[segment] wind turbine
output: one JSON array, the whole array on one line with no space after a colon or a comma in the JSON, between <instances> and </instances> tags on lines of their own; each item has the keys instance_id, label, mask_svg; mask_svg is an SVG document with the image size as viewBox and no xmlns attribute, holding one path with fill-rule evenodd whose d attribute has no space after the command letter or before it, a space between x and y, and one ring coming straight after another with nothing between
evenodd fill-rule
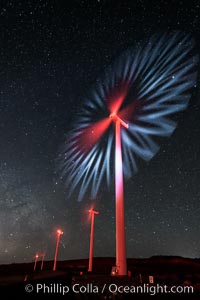
<instances>
[{"instance_id":1,"label":"wind turbine","mask_svg":"<svg viewBox=\"0 0 200 300\"><path fill-rule=\"evenodd\" d=\"M93 210L95 209L91 209L87 212L89 212L91 216L91 223L90 240L90 244L89 259L89 263L88 272L92 272L93 266L93 255L94 239L94 219L95 215L98 215L99 213L100 212Z\"/></svg>"},{"instance_id":2,"label":"wind turbine","mask_svg":"<svg viewBox=\"0 0 200 300\"><path fill-rule=\"evenodd\" d=\"M75 191L79 191L78 200L81 201L89 189L91 198L95 198L102 182L106 181L109 187L112 182L113 167L112 162L115 156L115 185L116 219L116 263L118 275L126 275L127 271L126 262L126 241L125 237L123 181L124 177L129 178L138 171L137 159L142 159L148 161L158 152L159 148L157 144L158 137L169 137L176 128L176 122L168 117L187 108L192 90L196 84L198 60L198 56L194 52L194 42L189 35L179 32L172 32L159 35L154 35L146 41L128 49L105 72L102 77L98 79L92 90L83 99L83 104L76 122L69 134L63 149L58 158L61 171L61 179L65 178L69 196ZM110 124L115 123L115 132Z\"/></svg>"},{"instance_id":3,"label":"wind turbine","mask_svg":"<svg viewBox=\"0 0 200 300\"><path fill-rule=\"evenodd\" d=\"M34 266L33 270L35 273L36 269L37 263L39 256L37 253L35 256Z\"/></svg>"},{"instance_id":4,"label":"wind turbine","mask_svg":"<svg viewBox=\"0 0 200 300\"><path fill-rule=\"evenodd\" d=\"M57 237L56 247L54 260L53 271L56 271L57 262L58 252L60 240L60 238L63 233L63 231L59 229L56 231Z\"/></svg>"},{"instance_id":5,"label":"wind turbine","mask_svg":"<svg viewBox=\"0 0 200 300\"><path fill-rule=\"evenodd\" d=\"M45 253L42 253L41 256L42 257L41 264L41 272L43 270L44 262Z\"/></svg>"}]
</instances>

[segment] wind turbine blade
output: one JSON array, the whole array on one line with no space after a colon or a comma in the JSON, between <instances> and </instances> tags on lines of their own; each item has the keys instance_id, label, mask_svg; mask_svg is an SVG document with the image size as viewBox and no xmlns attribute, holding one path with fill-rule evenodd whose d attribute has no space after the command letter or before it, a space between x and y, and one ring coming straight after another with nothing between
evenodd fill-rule
<instances>
[{"instance_id":1,"label":"wind turbine blade","mask_svg":"<svg viewBox=\"0 0 200 300\"><path fill-rule=\"evenodd\" d=\"M110 112L110 113L114 113L117 114L126 96L126 90L127 90L126 86L122 86L124 87L117 91L114 89L111 94L108 98L106 102L107 102L107 106Z\"/></svg>"},{"instance_id":2,"label":"wind turbine blade","mask_svg":"<svg viewBox=\"0 0 200 300\"><path fill-rule=\"evenodd\" d=\"M135 100L135 101L125 107L125 108L118 112L118 116L122 119L128 122L129 120L133 120L134 119L134 115L137 115L138 110L140 106L140 102L142 101L138 100Z\"/></svg>"},{"instance_id":3,"label":"wind turbine blade","mask_svg":"<svg viewBox=\"0 0 200 300\"><path fill-rule=\"evenodd\" d=\"M92 124L87 127L81 129L78 142L80 150L81 149L85 151L83 152L88 152L99 140L101 137L105 132L109 126L111 122L111 121L109 118L105 118Z\"/></svg>"}]
</instances>

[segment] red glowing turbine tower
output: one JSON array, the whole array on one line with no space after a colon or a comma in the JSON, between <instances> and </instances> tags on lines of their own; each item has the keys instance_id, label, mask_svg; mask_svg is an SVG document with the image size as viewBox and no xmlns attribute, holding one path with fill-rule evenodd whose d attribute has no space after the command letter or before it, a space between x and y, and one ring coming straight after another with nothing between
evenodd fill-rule
<instances>
[{"instance_id":1,"label":"red glowing turbine tower","mask_svg":"<svg viewBox=\"0 0 200 300\"><path fill-rule=\"evenodd\" d=\"M53 271L56 271L56 267L57 263L58 252L60 240L60 238L63 233L63 231L59 229L58 229L56 233L57 233L57 238L56 247L54 260Z\"/></svg>"},{"instance_id":2,"label":"red glowing turbine tower","mask_svg":"<svg viewBox=\"0 0 200 300\"><path fill-rule=\"evenodd\" d=\"M35 258L33 271L36 271L37 262L39 257L38 253L37 255L36 253Z\"/></svg>"},{"instance_id":3,"label":"red glowing turbine tower","mask_svg":"<svg viewBox=\"0 0 200 300\"><path fill-rule=\"evenodd\" d=\"M121 120L115 113L111 113L109 117L115 122L115 193L116 215L116 264L117 270L119 275L127 275L126 247L125 226L124 213L124 189L123 178L122 157L121 134L121 125L128 129L128 124Z\"/></svg>"},{"instance_id":4,"label":"red glowing turbine tower","mask_svg":"<svg viewBox=\"0 0 200 300\"><path fill-rule=\"evenodd\" d=\"M94 239L94 216L99 214L99 212L94 210L95 209L90 209L89 212L91 216L91 223L90 240L90 246L89 259L89 263L88 272L92 272L93 264L93 255Z\"/></svg>"},{"instance_id":5,"label":"red glowing turbine tower","mask_svg":"<svg viewBox=\"0 0 200 300\"><path fill-rule=\"evenodd\" d=\"M42 259L41 262L41 272L43 269L44 263L45 253L41 254Z\"/></svg>"}]
</instances>

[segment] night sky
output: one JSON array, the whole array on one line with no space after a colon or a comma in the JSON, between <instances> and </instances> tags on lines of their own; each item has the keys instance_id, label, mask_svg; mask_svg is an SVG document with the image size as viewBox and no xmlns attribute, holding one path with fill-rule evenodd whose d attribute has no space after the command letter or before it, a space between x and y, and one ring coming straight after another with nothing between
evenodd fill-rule
<instances>
[{"instance_id":1,"label":"night sky","mask_svg":"<svg viewBox=\"0 0 200 300\"><path fill-rule=\"evenodd\" d=\"M64 139L77 115L81 102L81 98L92 85L106 67L127 48L159 31L181 30L192 35L196 42L196 53L200 53L200 1L111 1L107 0L81 1L11 1L7 0L0 3L0 186L0 263L32 261L36 252L46 252L46 259L53 259L56 239L56 229L61 227L64 232L59 249L59 259L88 258L90 225L88 210L92 204L100 213L95 220L95 256L115 256L115 217L114 186L109 190L103 187L94 201L88 198L79 203L73 194L69 200L64 182L59 181L55 162ZM141 161L138 174L125 182L125 193L127 248L127 257L149 257L153 255L178 255L186 257L200 257L200 191L199 187L200 169L200 83L198 78L197 86L193 91L189 106L184 112L178 114L178 126L170 138L163 138L160 146L160 150L152 160L147 163Z\"/></svg>"}]
</instances>

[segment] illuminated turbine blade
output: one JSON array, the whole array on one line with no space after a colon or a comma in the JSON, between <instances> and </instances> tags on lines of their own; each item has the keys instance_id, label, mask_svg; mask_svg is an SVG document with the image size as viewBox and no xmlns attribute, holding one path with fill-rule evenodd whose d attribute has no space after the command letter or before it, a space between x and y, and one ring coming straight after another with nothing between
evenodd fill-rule
<instances>
[{"instance_id":1,"label":"illuminated turbine blade","mask_svg":"<svg viewBox=\"0 0 200 300\"><path fill-rule=\"evenodd\" d=\"M83 150L89 151L98 141L107 129L110 124L111 121L107 118L90 125L87 127L82 129L80 133L80 135L78 139L79 148Z\"/></svg>"},{"instance_id":2,"label":"illuminated turbine blade","mask_svg":"<svg viewBox=\"0 0 200 300\"><path fill-rule=\"evenodd\" d=\"M126 86L123 86L123 87L122 91L115 91L115 89L111 95L110 94L107 100L105 101L107 102L106 104L110 112L110 113L114 113L117 114L125 98L126 94Z\"/></svg>"}]
</instances>

